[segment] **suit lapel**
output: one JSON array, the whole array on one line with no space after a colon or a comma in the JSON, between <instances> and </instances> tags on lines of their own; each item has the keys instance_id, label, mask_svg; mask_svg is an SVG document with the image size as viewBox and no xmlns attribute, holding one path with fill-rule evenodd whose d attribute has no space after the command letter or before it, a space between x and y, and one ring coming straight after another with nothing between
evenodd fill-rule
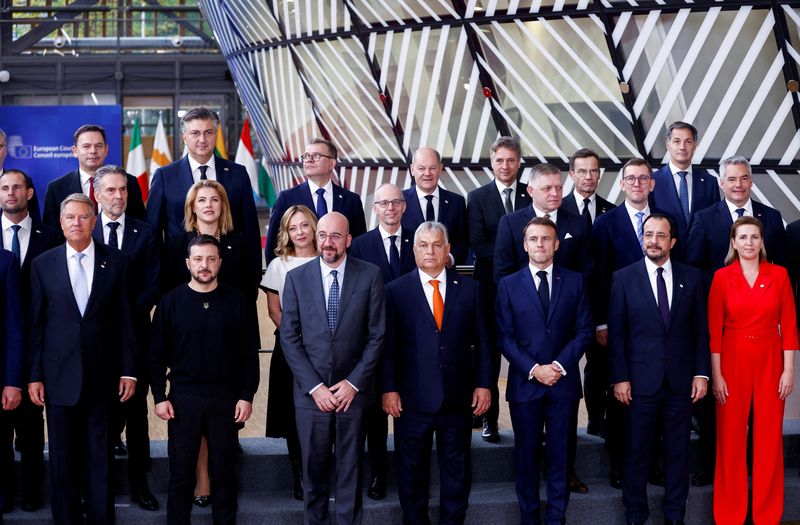
<instances>
[{"instance_id":1,"label":"suit lapel","mask_svg":"<svg viewBox=\"0 0 800 525\"><path fill-rule=\"evenodd\" d=\"M89 295L84 317L87 317L92 311L106 284L109 262L107 259L107 254L105 249L105 245L95 243L95 255L94 272L91 289Z\"/></svg>"},{"instance_id":2,"label":"suit lapel","mask_svg":"<svg viewBox=\"0 0 800 525\"><path fill-rule=\"evenodd\" d=\"M668 331L675 313L680 311L682 307L682 303L684 296L685 289L684 274L682 269L673 262L672 266L673 274L672 298L670 310L670 322L666 328Z\"/></svg>"},{"instance_id":3,"label":"suit lapel","mask_svg":"<svg viewBox=\"0 0 800 525\"><path fill-rule=\"evenodd\" d=\"M418 223L425 222L425 218L421 209L420 204L415 188L411 187L405 194L406 204L407 208L406 213L412 221L415 217Z\"/></svg>"},{"instance_id":4,"label":"suit lapel","mask_svg":"<svg viewBox=\"0 0 800 525\"><path fill-rule=\"evenodd\" d=\"M706 174L699 170L693 169L692 176L693 174L692 189L692 201L691 212L693 213L703 208L698 209L699 203L706 201L705 180Z\"/></svg>"},{"instance_id":5,"label":"suit lapel","mask_svg":"<svg viewBox=\"0 0 800 525\"><path fill-rule=\"evenodd\" d=\"M79 170L76 170L71 173L69 184L70 188L69 188L71 193L83 193L83 188L81 182L80 174Z\"/></svg>"},{"instance_id":6,"label":"suit lapel","mask_svg":"<svg viewBox=\"0 0 800 525\"><path fill-rule=\"evenodd\" d=\"M643 253L637 237L636 233L633 229L632 223L624 206L620 206L620 211L615 218L613 225L613 229L614 233L613 237L625 243L626 249L630 249L632 254L635 249Z\"/></svg>"},{"instance_id":7,"label":"suit lapel","mask_svg":"<svg viewBox=\"0 0 800 525\"><path fill-rule=\"evenodd\" d=\"M552 281L550 284L550 300L547 318L548 322L551 318L559 299L562 286L562 273L560 268L554 266L553 271Z\"/></svg>"},{"instance_id":8,"label":"suit lapel","mask_svg":"<svg viewBox=\"0 0 800 525\"><path fill-rule=\"evenodd\" d=\"M530 199L526 192L524 184L517 183L517 190L515 194L514 211L517 211L526 207L530 205Z\"/></svg>"},{"instance_id":9,"label":"suit lapel","mask_svg":"<svg viewBox=\"0 0 800 525\"><path fill-rule=\"evenodd\" d=\"M55 251L53 257L54 264L52 266L52 277L55 283L63 284L64 289L61 295L69 298L77 316L81 316L77 303L75 299L69 274L66 253L66 243L61 245L60 249Z\"/></svg>"},{"instance_id":10,"label":"suit lapel","mask_svg":"<svg viewBox=\"0 0 800 525\"><path fill-rule=\"evenodd\" d=\"M230 188L230 169L226 163L215 155L213 156L215 169L215 174L218 182L226 188Z\"/></svg>"},{"instance_id":11,"label":"suit lapel","mask_svg":"<svg viewBox=\"0 0 800 525\"><path fill-rule=\"evenodd\" d=\"M179 173L181 188L184 189L184 193L194 184L194 180L192 174L191 166L188 159L188 154L181 159L181 163L179 167ZM216 165L215 168L216 171Z\"/></svg>"},{"instance_id":12,"label":"suit lapel","mask_svg":"<svg viewBox=\"0 0 800 525\"><path fill-rule=\"evenodd\" d=\"M650 317L657 318L663 327L663 323L656 299L651 286L644 259L643 259L636 263L636 268L637 277L634 281L634 285L637 289L637 295L643 298L645 308L651 309Z\"/></svg>"},{"instance_id":13,"label":"suit lapel","mask_svg":"<svg viewBox=\"0 0 800 525\"><path fill-rule=\"evenodd\" d=\"M422 283L420 279L420 274L415 271L407 273L405 278L409 279L412 283L409 287L409 292L412 296L412 300L417 303L417 312L426 312L422 315L426 318L433 328L437 328L431 307L428 303ZM445 312L447 311L447 307L445 303ZM444 325L444 314L443 316L443 327ZM426 279L429 279L426 274Z\"/></svg>"},{"instance_id":14,"label":"suit lapel","mask_svg":"<svg viewBox=\"0 0 800 525\"><path fill-rule=\"evenodd\" d=\"M439 212L437 216L437 221L441 223L447 223L446 219L450 217L450 203L448 198L443 189L439 186Z\"/></svg>"},{"instance_id":15,"label":"suit lapel","mask_svg":"<svg viewBox=\"0 0 800 525\"><path fill-rule=\"evenodd\" d=\"M401 265L400 271L404 272L406 268L417 265L415 263L413 251L413 233L407 228L402 228L401 242L400 257Z\"/></svg>"},{"instance_id":16,"label":"suit lapel","mask_svg":"<svg viewBox=\"0 0 800 525\"><path fill-rule=\"evenodd\" d=\"M536 288L534 279L527 265L525 267L525 272L520 275L522 282L522 287L530 297L531 302L536 305L535 307L542 319L546 322L548 316L545 315L544 309Z\"/></svg>"},{"instance_id":17,"label":"suit lapel","mask_svg":"<svg viewBox=\"0 0 800 525\"><path fill-rule=\"evenodd\" d=\"M92 235L93 240L97 244L105 244L104 238L102 230L103 226L101 217L98 215L94 229Z\"/></svg>"},{"instance_id":18,"label":"suit lapel","mask_svg":"<svg viewBox=\"0 0 800 525\"><path fill-rule=\"evenodd\" d=\"M317 309L321 319L325 320L325 324L327 327L327 306L325 301L324 284L322 281L320 266L320 257L315 258L316 264L308 265L307 272L311 274L305 276L312 284L311 289L315 307Z\"/></svg>"},{"instance_id":19,"label":"suit lapel","mask_svg":"<svg viewBox=\"0 0 800 525\"><path fill-rule=\"evenodd\" d=\"M461 290L461 286L457 275L447 272L446 275L447 284L444 308L442 319L442 328L449 325L448 319L456 307Z\"/></svg>"},{"instance_id":20,"label":"suit lapel","mask_svg":"<svg viewBox=\"0 0 800 525\"><path fill-rule=\"evenodd\" d=\"M333 211L342 212L343 208L344 200L343 191L341 187L335 184L332 184L333 191L332 202Z\"/></svg>"},{"instance_id":21,"label":"suit lapel","mask_svg":"<svg viewBox=\"0 0 800 525\"><path fill-rule=\"evenodd\" d=\"M129 218L125 221L125 225L122 242L120 250L127 254L132 252L138 241L139 229L133 225Z\"/></svg>"},{"instance_id":22,"label":"suit lapel","mask_svg":"<svg viewBox=\"0 0 800 525\"><path fill-rule=\"evenodd\" d=\"M341 285L340 300L340 306L337 314L336 327L336 331L338 331L340 324L340 320L344 318L345 311L350 303L350 298L355 290L356 284L361 275L358 269L357 263L354 263L354 258L350 258L347 262L346 270L346 274Z\"/></svg>"}]
</instances>

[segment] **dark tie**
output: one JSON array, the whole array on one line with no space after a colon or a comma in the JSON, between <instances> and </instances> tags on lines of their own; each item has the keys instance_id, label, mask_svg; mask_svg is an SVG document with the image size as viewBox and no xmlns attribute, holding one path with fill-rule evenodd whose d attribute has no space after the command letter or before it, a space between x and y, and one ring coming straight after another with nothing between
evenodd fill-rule
<instances>
[{"instance_id":1,"label":"dark tie","mask_svg":"<svg viewBox=\"0 0 800 525\"><path fill-rule=\"evenodd\" d=\"M739 208L734 211L737 213L738 217L739 218L743 217L745 212L745 209L743 208Z\"/></svg>"},{"instance_id":2,"label":"dark tie","mask_svg":"<svg viewBox=\"0 0 800 525\"><path fill-rule=\"evenodd\" d=\"M690 212L689 203L688 184L686 178L689 172L683 171L676 172L680 178L679 191L679 198L680 202L683 212L684 217L687 223L689 222Z\"/></svg>"},{"instance_id":3,"label":"dark tie","mask_svg":"<svg viewBox=\"0 0 800 525\"><path fill-rule=\"evenodd\" d=\"M390 241L389 252L389 262L393 278L399 277L400 273L400 259L399 252L396 245L397 235L392 235L388 237Z\"/></svg>"},{"instance_id":4,"label":"dark tie","mask_svg":"<svg viewBox=\"0 0 800 525\"><path fill-rule=\"evenodd\" d=\"M93 184L93 177L90 177L89 180L90 187L89 190L89 197L94 209L94 210L95 215L98 211L98 207L97 202L94 191Z\"/></svg>"},{"instance_id":5,"label":"dark tie","mask_svg":"<svg viewBox=\"0 0 800 525\"><path fill-rule=\"evenodd\" d=\"M333 280L329 290L328 305L327 311L329 331L332 335L334 333L339 309L339 303L340 299L339 295L338 270L331 270L331 273Z\"/></svg>"},{"instance_id":6,"label":"dark tie","mask_svg":"<svg viewBox=\"0 0 800 525\"><path fill-rule=\"evenodd\" d=\"M644 212L639 211L635 215L637 218L637 236L640 246L644 251L643 236L643 226Z\"/></svg>"},{"instance_id":7,"label":"dark tie","mask_svg":"<svg viewBox=\"0 0 800 525\"><path fill-rule=\"evenodd\" d=\"M504 205L506 214L509 214L513 212L513 205L511 200L512 188L506 188L503 190L504 196Z\"/></svg>"},{"instance_id":8,"label":"dark tie","mask_svg":"<svg viewBox=\"0 0 800 525\"><path fill-rule=\"evenodd\" d=\"M106 224L109 228L108 245L113 247L119 249L119 244L117 234L117 228L121 225L117 222L113 221Z\"/></svg>"},{"instance_id":9,"label":"dark tie","mask_svg":"<svg viewBox=\"0 0 800 525\"><path fill-rule=\"evenodd\" d=\"M327 204L324 198L325 189L319 187L316 191L317 196L318 196L316 205L316 209L317 219L321 218L328 213Z\"/></svg>"},{"instance_id":10,"label":"dark tie","mask_svg":"<svg viewBox=\"0 0 800 525\"><path fill-rule=\"evenodd\" d=\"M208 165L201 165L200 167L199 165L200 175L200 180L207 180L207 175L206 173L208 169Z\"/></svg>"},{"instance_id":11,"label":"dark tie","mask_svg":"<svg viewBox=\"0 0 800 525\"><path fill-rule=\"evenodd\" d=\"M426 221L431 222L435 222L435 214L433 204L433 195L426 195L425 198L427 200L426 211Z\"/></svg>"},{"instance_id":12,"label":"dark tie","mask_svg":"<svg viewBox=\"0 0 800 525\"><path fill-rule=\"evenodd\" d=\"M12 225L13 233L11 245L11 250L13 254L17 257L17 262L21 265L21 249L19 237L18 233L22 226L14 224L16 225Z\"/></svg>"},{"instance_id":13,"label":"dark tie","mask_svg":"<svg viewBox=\"0 0 800 525\"><path fill-rule=\"evenodd\" d=\"M547 278L547 272L543 270L537 272L537 275L540 279L540 283L538 289L538 294L542 303L543 308L545 315L546 319L549 311L550 295L548 283Z\"/></svg>"},{"instance_id":14,"label":"dark tie","mask_svg":"<svg viewBox=\"0 0 800 525\"><path fill-rule=\"evenodd\" d=\"M589 230L591 230L592 224L592 220L590 211L589 206L592 201L588 198L584 198L583 203L584 203L584 207L582 211L582 216Z\"/></svg>"},{"instance_id":15,"label":"dark tie","mask_svg":"<svg viewBox=\"0 0 800 525\"><path fill-rule=\"evenodd\" d=\"M658 308L663 322L666 327L669 323L670 317L670 312L666 284L665 280L663 276L664 269L660 266L657 270L657 294Z\"/></svg>"}]
</instances>

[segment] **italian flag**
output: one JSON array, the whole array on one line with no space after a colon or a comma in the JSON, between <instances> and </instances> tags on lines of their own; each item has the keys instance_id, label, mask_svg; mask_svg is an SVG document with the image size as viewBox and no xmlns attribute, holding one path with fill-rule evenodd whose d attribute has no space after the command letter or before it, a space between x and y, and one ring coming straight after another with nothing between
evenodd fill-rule
<instances>
[{"instance_id":1,"label":"italian flag","mask_svg":"<svg viewBox=\"0 0 800 525\"><path fill-rule=\"evenodd\" d=\"M147 202L149 185L148 174L141 138L140 122L137 118L134 122L134 127L131 140L129 153L127 158L126 171L137 178L142 194L142 199Z\"/></svg>"}]
</instances>

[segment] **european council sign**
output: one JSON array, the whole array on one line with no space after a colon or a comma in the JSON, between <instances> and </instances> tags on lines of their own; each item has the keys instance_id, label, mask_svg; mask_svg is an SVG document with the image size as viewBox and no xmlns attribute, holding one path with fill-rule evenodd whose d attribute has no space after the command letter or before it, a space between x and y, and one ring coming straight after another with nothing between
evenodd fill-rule
<instances>
[{"instance_id":1,"label":"european council sign","mask_svg":"<svg viewBox=\"0 0 800 525\"><path fill-rule=\"evenodd\" d=\"M48 182L78 168L78 162L72 155L73 134L83 124L94 124L105 127L109 153L105 163L121 165L122 161L122 108L119 104L110 106L0 106L0 126L7 134L7 157L3 167L20 169L32 177L40 205L43 206L46 187Z\"/></svg>"}]
</instances>

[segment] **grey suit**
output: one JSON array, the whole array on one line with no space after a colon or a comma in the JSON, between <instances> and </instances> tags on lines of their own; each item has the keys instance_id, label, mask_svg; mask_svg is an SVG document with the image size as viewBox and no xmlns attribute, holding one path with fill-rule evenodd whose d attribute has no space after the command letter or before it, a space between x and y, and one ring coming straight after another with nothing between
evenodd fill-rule
<instances>
[{"instance_id":1,"label":"grey suit","mask_svg":"<svg viewBox=\"0 0 800 525\"><path fill-rule=\"evenodd\" d=\"M363 450L363 410L375 401L373 381L382 350L385 321L383 282L378 266L347 256L342 280L339 311L334 332L330 335L319 258L289 272L287 276L283 296L283 311L280 329L281 343L287 362L293 373L295 382L294 396L298 431L303 462L305 501L305 524L328 524L329 473L332 445L336 444L336 518L340 525L361 522L361 493L360 462ZM320 384L330 387L346 378L358 391L348 411L326 413L319 410L309 391Z\"/></svg>"}]
</instances>

